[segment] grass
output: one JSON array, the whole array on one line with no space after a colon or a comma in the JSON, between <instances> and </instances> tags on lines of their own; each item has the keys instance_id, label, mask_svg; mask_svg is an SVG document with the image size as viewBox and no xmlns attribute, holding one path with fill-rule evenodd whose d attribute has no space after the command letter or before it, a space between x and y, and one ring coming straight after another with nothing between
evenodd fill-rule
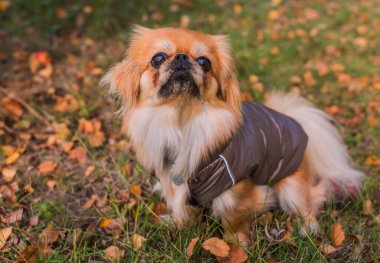
<instances>
[{"instance_id":1,"label":"grass","mask_svg":"<svg viewBox=\"0 0 380 263\"><path fill-rule=\"evenodd\" d=\"M1 253L0 261L9 262L15 261L21 252L38 240L38 236L49 223L64 233L64 237L50 245L55 251L36 261L43 262L66 262L112 261L102 251L113 244L126 252L120 262L215 262L216 258L198 245L192 257L186 257L186 249L192 238L200 236L201 242L211 237L220 236L223 229L219 222L207 213L181 230L152 223L151 212L160 197L151 194L153 180L135 160L132 152L126 149L127 143L119 132L120 122L112 113L115 109L110 98L104 97L104 91L96 85L101 75L91 73L92 64L104 70L113 63L120 60L131 24L139 24L150 27L167 26L179 26L184 15L190 18L189 28L213 34L227 34L230 38L241 90L260 102L267 92L280 89L299 92L321 108L329 110L333 106L339 107L335 115L351 154L369 177L359 199L346 204L329 202L320 215L321 233L317 236L304 239L293 234L294 246L287 242L271 242L265 237L263 224L258 219L252 223L252 243L246 251L250 262L266 262L274 258L279 262L377 262L380 258L379 226L373 217L379 213L380 167L365 164L367 156L380 156L380 124L371 124L370 117L379 118L379 110L369 105L380 100L380 91L373 86L379 81L379 66L372 59L379 56L380 36L379 16L380 6L377 1L249 1L193 1L90 1L26 1L14 0L8 10L1 12L0 85L3 90L15 92L50 123L63 123L72 132L62 141L85 147L88 160L83 166L69 159L60 142L46 147L47 135L61 132L47 128L33 115L26 110L21 118L14 120L6 110L0 109L0 118L13 132L6 131L0 138L0 146L29 144L27 150L14 165L18 170L15 178L18 188L15 201L0 195L0 205L7 213L24 208L23 219L13 225L13 236L18 239L7 250ZM40 83L34 81L27 65L30 53L46 49L53 58L54 72L50 80ZM351 242L347 239L338 252L325 256L318 245L331 243L330 236L331 227L336 221L342 224L346 235L355 234L363 236L362 242ZM79 118L100 119L107 140L99 147L92 147L87 137L77 131ZM78 110L54 111L58 96L62 97L71 93L79 104ZM124 218L122 229L115 235L98 226L106 218ZM60 164L54 174L41 177L36 168L41 161L49 159ZM81 208L93 193L106 201L104 205L97 204L86 210ZM372 199L376 209L372 216L364 216L362 212L364 199ZM276 228L276 219L282 228L288 215L277 211L267 227ZM143 195L123 198L123 193L136 184L142 185ZM140 250L135 251L131 242L134 232L147 238ZM31 215L38 215L39 223L31 228L28 221ZM250 82L252 75L257 75L265 90ZM318 63L325 63L329 70L324 74L318 74ZM89 176L85 176L85 168L92 165L97 169ZM310 71L316 84L308 83L304 76ZM341 73L349 75L352 79L347 82L338 80ZM31 133L32 139L28 141L22 139L19 133ZM0 167L6 167L5 153L1 153ZM63 18L56 18L60 7L67 13ZM25 91L31 89L42 90L26 96ZM333 69L334 64L344 65L343 71ZM52 180L57 185L51 189L46 185ZM300 82L289 81L298 75ZM23 191L30 185L34 192ZM9 184L0 178L0 186ZM0 229L8 225L0 221Z\"/></svg>"}]
</instances>

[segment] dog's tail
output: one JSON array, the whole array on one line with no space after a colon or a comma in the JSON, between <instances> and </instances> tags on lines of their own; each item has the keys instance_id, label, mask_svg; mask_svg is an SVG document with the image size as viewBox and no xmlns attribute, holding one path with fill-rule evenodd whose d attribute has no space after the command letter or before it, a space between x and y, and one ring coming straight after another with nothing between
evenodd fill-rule
<instances>
[{"instance_id":1,"label":"dog's tail","mask_svg":"<svg viewBox=\"0 0 380 263\"><path fill-rule=\"evenodd\" d=\"M306 151L306 159L308 168L310 174L324 183L329 193L337 194L343 197L357 196L365 175L354 167L345 146L332 118L324 112L316 108L303 98L295 95L279 93L273 93L268 98L265 105L273 109L291 117L299 122L309 137L308 145Z\"/></svg>"}]
</instances>

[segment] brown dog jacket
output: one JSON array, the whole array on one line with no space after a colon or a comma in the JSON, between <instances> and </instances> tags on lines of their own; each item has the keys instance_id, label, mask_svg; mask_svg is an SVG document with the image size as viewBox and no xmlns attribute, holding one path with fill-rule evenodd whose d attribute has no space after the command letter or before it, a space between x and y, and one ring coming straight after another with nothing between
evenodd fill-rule
<instances>
[{"instance_id":1,"label":"brown dog jacket","mask_svg":"<svg viewBox=\"0 0 380 263\"><path fill-rule=\"evenodd\" d=\"M188 181L191 197L191 202L206 207L210 207L212 200L244 178L251 178L254 183L258 185L270 185L294 173L299 167L303 159L308 139L306 134L300 124L290 117L275 111L262 105L245 101L242 105L243 118L243 122L239 129L221 153L210 163L203 167L196 173L190 177Z\"/></svg>"}]
</instances>

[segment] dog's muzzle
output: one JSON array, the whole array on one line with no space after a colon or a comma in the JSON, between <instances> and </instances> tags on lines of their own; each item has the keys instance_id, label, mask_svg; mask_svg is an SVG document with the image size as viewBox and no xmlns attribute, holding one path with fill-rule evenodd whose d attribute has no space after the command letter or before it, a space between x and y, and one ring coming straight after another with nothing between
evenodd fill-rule
<instances>
[{"instance_id":1,"label":"dog's muzzle","mask_svg":"<svg viewBox=\"0 0 380 263\"><path fill-rule=\"evenodd\" d=\"M192 64L189 60L188 56L185 54L177 54L174 58L171 64L170 69L172 73L168 80L165 84L161 86L159 93L160 96L166 97L184 94L190 95L194 97L199 97L200 93L199 89L195 82L193 77L191 74Z\"/></svg>"}]
</instances>

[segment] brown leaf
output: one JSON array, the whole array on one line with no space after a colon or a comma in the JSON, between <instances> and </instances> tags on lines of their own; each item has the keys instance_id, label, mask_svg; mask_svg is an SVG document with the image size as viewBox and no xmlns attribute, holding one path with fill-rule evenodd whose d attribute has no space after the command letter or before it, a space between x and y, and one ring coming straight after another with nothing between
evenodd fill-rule
<instances>
[{"instance_id":1,"label":"brown leaf","mask_svg":"<svg viewBox=\"0 0 380 263\"><path fill-rule=\"evenodd\" d=\"M88 201L84 204L82 205L82 209L85 210L91 207L98 198L98 195L94 194L95 195L92 195Z\"/></svg>"},{"instance_id":2,"label":"brown leaf","mask_svg":"<svg viewBox=\"0 0 380 263\"><path fill-rule=\"evenodd\" d=\"M222 257L223 258L228 256L230 249L230 248L227 243L223 240L218 238L211 238L202 243L202 248L209 251L209 252L218 257Z\"/></svg>"},{"instance_id":3,"label":"brown leaf","mask_svg":"<svg viewBox=\"0 0 380 263\"><path fill-rule=\"evenodd\" d=\"M1 104L2 108L11 114L17 119L21 117L24 111L23 110L20 104L11 99L6 97L7 98L5 98L1 100Z\"/></svg>"},{"instance_id":4,"label":"brown leaf","mask_svg":"<svg viewBox=\"0 0 380 263\"><path fill-rule=\"evenodd\" d=\"M342 225L339 223L335 223L332 228L330 235L330 239L332 240L334 246L337 247L341 245L345 239L345 234L343 228L342 230Z\"/></svg>"},{"instance_id":5,"label":"brown leaf","mask_svg":"<svg viewBox=\"0 0 380 263\"><path fill-rule=\"evenodd\" d=\"M338 252L338 249L330 245L323 245L322 247L321 245L321 250L327 255L329 255L336 252L337 250Z\"/></svg>"},{"instance_id":6,"label":"brown leaf","mask_svg":"<svg viewBox=\"0 0 380 263\"><path fill-rule=\"evenodd\" d=\"M379 223L380 225L380 214L378 214L375 218L375 222Z\"/></svg>"},{"instance_id":7,"label":"brown leaf","mask_svg":"<svg viewBox=\"0 0 380 263\"><path fill-rule=\"evenodd\" d=\"M368 199L363 202L363 214L369 216L367 215L372 215L374 213L374 209L372 201Z\"/></svg>"},{"instance_id":8,"label":"brown leaf","mask_svg":"<svg viewBox=\"0 0 380 263\"><path fill-rule=\"evenodd\" d=\"M319 19L320 15L320 14L317 10L309 8L306 8L304 11L305 18L308 20L315 20Z\"/></svg>"},{"instance_id":9,"label":"brown leaf","mask_svg":"<svg viewBox=\"0 0 380 263\"><path fill-rule=\"evenodd\" d=\"M113 260L119 260L124 257L125 253L125 250L119 248L115 246L111 246L103 250L108 257Z\"/></svg>"},{"instance_id":10,"label":"brown leaf","mask_svg":"<svg viewBox=\"0 0 380 263\"><path fill-rule=\"evenodd\" d=\"M57 241L60 234L61 233L57 230L51 228L53 227L49 224L39 235L39 240L44 244L52 244L56 242Z\"/></svg>"},{"instance_id":11,"label":"brown leaf","mask_svg":"<svg viewBox=\"0 0 380 263\"><path fill-rule=\"evenodd\" d=\"M6 224L12 224L14 223L22 220L23 210L22 208L21 208L17 210L8 214L5 216L0 215L1 221L2 222Z\"/></svg>"},{"instance_id":12,"label":"brown leaf","mask_svg":"<svg viewBox=\"0 0 380 263\"><path fill-rule=\"evenodd\" d=\"M46 175L54 171L56 168L58 164L52 161L44 161L39 164L38 169L39 170L41 174Z\"/></svg>"},{"instance_id":13,"label":"brown leaf","mask_svg":"<svg viewBox=\"0 0 380 263\"><path fill-rule=\"evenodd\" d=\"M137 234L133 234L132 236L132 240L134 248L135 251L139 250L141 247L143 243L146 239L145 237L144 239L144 237Z\"/></svg>"},{"instance_id":14,"label":"brown leaf","mask_svg":"<svg viewBox=\"0 0 380 263\"><path fill-rule=\"evenodd\" d=\"M16 174L17 173L17 169L16 168L8 167L4 167L1 171L3 178L6 182L8 182L12 181L12 180Z\"/></svg>"},{"instance_id":15,"label":"brown leaf","mask_svg":"<svg viewBox=\"0 0 380 263\"><path fill-rule=\"evenodd\" d=\"M84 164L87 160L87 153L86 151L83 147L79 146L70 151L69 158L72 159L76 160L79 164Z\"/></svg>"},{"instance_id":16,"label":"brown leaf","mask_svg":"<svg viewBox=\"0 0 380 263\"><path fill-rule=\"evenodd\" d=\"M248 256L246 252L240 247L238 246L232 245L231 248L230 252L228 256L229 260L228 262L231 263L243 263L247 261L248 260Z\"/></svg>"},{"instance_id":17,"label":"brown leaf","mask_svg":"<svg viewBox=\"0 0 380 263\"><path fill-rule=\"evenodd\" d=\"M363 236L361 235L352 234L348 236L348 240L352 242L357 242L361 243L363 239Z\"/></svg>"},{"instance_id":18,"label":"brown leaf","mask_svg":"<svg viewBox=\"0 0 380 263\"><path fill-rule=\"evenodd\" d=\"M154 224L159 225L160 223L160 216L168 213L168 210L165 204L161 202L159 202L155 204L152 210L152 212L150 216L151 220Z\"/></svg>"},{"instance_id":19,"label":"brown leaf","mask_svg":"<svg viewBox=\"0 0 380 263\"><path fill-rule=\"evenodd\" d=\"M105 140L105 136L103 132L99 131L96 132L92 134L88 135L89 144L93 147L98 147L102 145L103 144Z\"/></svg>"},{"instance_id":20,"label":"brown leaf","mask_svg":"<svg viewBox=\"0 0 380 263\"><path fill-rule=\"evenodd\" d=\"M198 242L200 238L198 237L196 237L192 239L188 247L187 246L187 250L186 253L188 257L191 257L193 254L195 247Z\"/></svg>"},{"instance_id":21,"label":"brown leaf","mask_svg":"<svg viewBox=\"0 0 380 263\"><path fill-rule=\"evenodd\" d=\"M8 228L1 229L0 232L0 251L3 248L6 243L6 242L10 236L12 232L12 227L6 227Z\"/></svg>"},{"instance_id":22,"label":"brown leaf","mask_svg":"<svg viewBox=\"0 0 380 263\"><path fill-rule=\"evenodd\" d=\"M314 86L316 83L315 78L314 80L313 75L311 71L306 71L303 75L304 80L306 85L309 86Z\"/></svg>"}]
</instances>

